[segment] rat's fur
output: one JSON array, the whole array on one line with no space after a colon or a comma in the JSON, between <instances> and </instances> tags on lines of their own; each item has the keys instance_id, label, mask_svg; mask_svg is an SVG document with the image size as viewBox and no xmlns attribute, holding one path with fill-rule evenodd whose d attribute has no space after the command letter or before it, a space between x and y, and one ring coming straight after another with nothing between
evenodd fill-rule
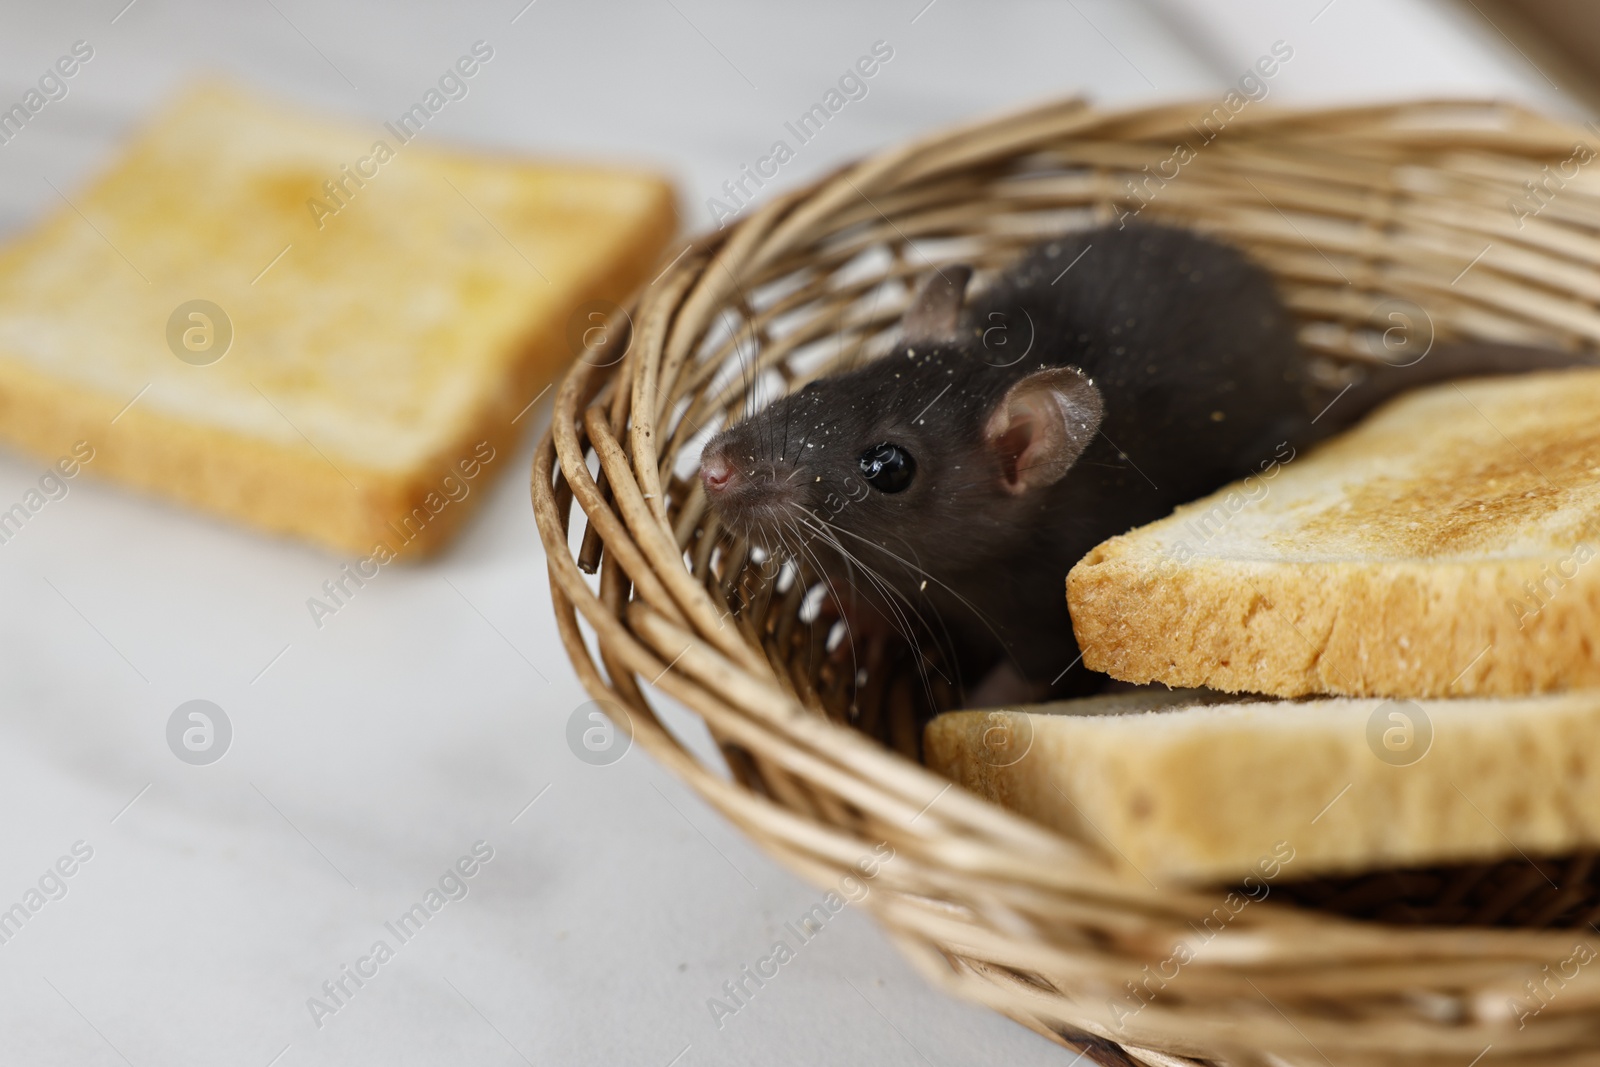
<instances>
[{"instance_id":1,"label":"rat's fur","mask_svg":"<svg viewBox=\"0 0 1600 1067\"><path fill-rule=\"evenodd\" d=\"M779 551L804 552L822 564L836 590L848 586L914 640L948 641L968 683L1003 657L1037 688L1085 689L1099 679L1079 666L1064 590L1066 573L1092 546L1275 461L1347 424L1395 391L1424 380L1577 362L1565 354L1473 348L1404 370L1381 369L1318 417L1336 394L1309 385L1294 324L1265 272L1228 246L1177 228L1112 227L1056 238L1036 246L982 294L944 337L906 337L888 354L853 371L813 382L718 435L706 446L703 468L732 476L708 495L725 526ZM1104 418L1078 438L1068 425L1063 478L1020 489L988 430L1015 386L1044 369L1074 367L1097 389ZM863 450L884 442L899 444L915 458L918 470L908 490L890 495L867 487L856 465ZM916 331L953 316L966 277L931 282L918 305L905 319Z\"/></svg>"}]
</instances>

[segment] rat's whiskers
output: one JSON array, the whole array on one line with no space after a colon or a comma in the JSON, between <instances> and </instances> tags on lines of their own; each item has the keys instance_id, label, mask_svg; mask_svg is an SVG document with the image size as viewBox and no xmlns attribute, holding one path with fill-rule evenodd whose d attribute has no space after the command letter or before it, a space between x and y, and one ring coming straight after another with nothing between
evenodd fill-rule
<instances>
[{"instance_id":1,"label":"rat's whiskers","mask_svg":"<svg viewBox=\"0 0 1600 1067\"><path fill-rule=\"evenodd\" d=\"M886 546L817 517L819 522L831 530L848 535L887 555L897 563L945 590L976 617L1004 648L1005 643L991 618L975 605L972 601L926 570L906 559Z\"/></svg>"},{"instance_id":2,"label":"rat's whiskers","mask_svg":"<svg viewBox=\"0 0 1600 1067\"><path fill-rule=\"evenodd\" d=\"M924 669L932 663L921 651L921 643L917 635L918 631L934 639L940 653L953 653L953 647L939 644L937 634L913 603L891 582L863 560L847 549L826 529L827 523L818 516L811 515L822 526L811 522L804 516L796 516L797 520L820 536L847 563L853 562L869 585L881 595L882 604L894 617L884 617L906 641L915 654L919 673L929 704L933 703L932 687ZM917 626L911 623L914 616Z\"/></svg>"}]
</instances>

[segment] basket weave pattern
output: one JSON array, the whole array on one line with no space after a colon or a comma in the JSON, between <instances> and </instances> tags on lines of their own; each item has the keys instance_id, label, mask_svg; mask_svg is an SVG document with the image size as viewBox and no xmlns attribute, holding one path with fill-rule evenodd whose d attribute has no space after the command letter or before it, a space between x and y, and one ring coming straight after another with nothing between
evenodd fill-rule
<instances>
[{"instance_id":1,"label":"basket weave pattern","mask_svg":"<svg viewBox=\"0 0 1600 1067\"><path fill-rule=\"evenodd\" d=\"M1587 134L1502 105L1443 103L1316 111L1244 111L1211 140L1198 104L1111 112L1066 100L940 134L853 165L694 242L612 324L628 334L625 356L583 359L561 385L532 476L562 640L588 691L616 706L636 740L785 865L830 888L885 842L894 849L862 903L931 980L1107 1063L1347 1064L1600 1063L1600 967L1571 966L1575 944L1595 931L1386 925L1215 891L1170 891L1114 873L1099 840L1061 837L951 786L916 762L927 694L908 655L889 656L854 674L826 651L829 620L807 609L807 577L779 571L717 529L692 468L699 441L745 409L753 382L770 394L882 349L913 287L937 265L961 262L994 269L1045 234L1129 217L1188 225L1242 247L1273 272L1306 340L1336 376L1342 361L1370 360L1387 330L1586 348L1600 341L1600 177L1569 163ZM733 777L695 759L657 718L649 687L698 712L720 744Z\"/></svg>"}]
</instances>

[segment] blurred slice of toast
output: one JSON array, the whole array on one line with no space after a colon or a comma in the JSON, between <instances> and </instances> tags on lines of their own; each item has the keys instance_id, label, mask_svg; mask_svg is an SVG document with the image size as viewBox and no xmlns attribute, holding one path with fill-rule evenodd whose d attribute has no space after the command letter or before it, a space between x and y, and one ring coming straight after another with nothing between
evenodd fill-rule
<instances>
[{"instance_id":1,"label":"blurred slice of toast","mask_svg":"<svg viewBox=\"0 0 1600 1067\"><path fill-rule=\"evenodd\" d=\"M927 765L971 790L1091 846L1131 877L1169 886L1235 882L1278 864L1283 878L1565 854L1600 843L1600 690L1520 698L1409 701L1349 698L1200 704L1192 693L1096 698L1040 706L1031 712L967 711L943 714L927 725L924 742Z\"/></svg>"},{"instance_id":2,"label":"blurred slice of toast","mask_svg":"<svg viewBox=\"0 0 1600 1067\"><path fill-rule=\"evenodd\" d=\"M568 322L587 300L622 300L649 272L676 227L673 191L664 180L644 173L473 156L400 140L381 124L366 132L321 125L223 86L208 85L188 93L148 128L105 175L0 254L0 438L51 462L85 440L96 452L87 470L211 512L344 551L413 554L434 549L456 528L490 476L505 468L526 407L573 354Z\"/></svg>"},{"instance_id":3,"label":"blurred slice of toast","mask_svg":"<svg viewBox=\"0 0 1600 1067\"><path fill-rule=\"evenodd\" d=\"M1407 696L1514 695L1600 684L1600 370L1572 370L1447 384L1401 397L1337 440L1098 546L1073 568L1066 583L1073 624L1087 665L1119 679L1292 696L1315 693Z\"/></svg>"}]
</instances>

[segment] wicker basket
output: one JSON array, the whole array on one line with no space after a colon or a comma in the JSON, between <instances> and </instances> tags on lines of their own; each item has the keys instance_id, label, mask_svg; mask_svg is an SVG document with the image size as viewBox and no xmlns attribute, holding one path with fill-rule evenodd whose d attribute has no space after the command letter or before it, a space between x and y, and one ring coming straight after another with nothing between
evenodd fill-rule
<instances>
[{"instance_id":1,"label":"wicker basket","mask_svg":"<svg viewBox=\"0 0 1600 1067\"><path fill-rule=\"evenodd\" d=\"M1396 326L1446 335L1587 348L1600 339L1600 171L1584 132L1496 103L1429 103L1319 111L1274 111L1256 104L1229 118L1219 136L1209 104L1108 112L1066 100L942 133L853 165L694 242L614 320L609 347L589 353L562 384L533 472L533 499L549 562L560 633L585 686L643 746L788 867L823 887L853 875L870 887L862 903L932 981L1106 1063L1340 1064L1600 1063L1600 968L1570 962L1594 927L1401 925L1363 920L1375 911L1318 909L1316 891L1250 905L1210 939L1197 936L1226 891L1167 891L1116 876L1096 840L1069 840L953 787L918 764L920 728L928 711L909 656L887 656L853 675L827 654L828 620L809 609L807 575L771 567L715 527L693 472L698 443L757 394L768 395L885 346L911 290L937 263L995 267L1044 234L1134 215L1192 226L1245 248L1270 269L1331 374L1341 361L1371 359ZM720 744L733 776L697 760L663 726L646 691L654 688L700 714ZM1428 893L1459 895L1459 876L1439 871ZM1173 963L1177 944L1195 945L1194 959Z\"/></svg>"}]
</instances>

